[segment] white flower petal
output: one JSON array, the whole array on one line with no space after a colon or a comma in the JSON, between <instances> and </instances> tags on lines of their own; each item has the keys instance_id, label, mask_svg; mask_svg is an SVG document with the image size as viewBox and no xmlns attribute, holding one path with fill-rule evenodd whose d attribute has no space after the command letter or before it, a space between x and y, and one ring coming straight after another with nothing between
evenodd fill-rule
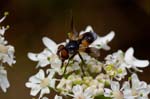
<instances>
[{"instance_id":1,"label":"white flower petal","mask_svg":"<svg viewBox=\"0 0 150 99\"><path fill-rule=\"evenodd\" d=\"M34 75L29 78L29 81L33 83L38 83L39 81L37 80L42 80L46 77L45 76L44 72L41 68L38 73ZM35 79L36 79L36 80L35 81Z\"/></svg>"},{"instance_id":2,"label":"white flower petal","mask_svg":"<svg viewBox=\"0 0 150 99\"><path fill-rule=\"evenodd\" d=\"M87 26L85 30L86 31L81 31L79 34L81 35L87 32L92 32L93 33L94 32L91 26Z\"/></svg>"},{"instance_id":3,"label":"white flower petal","mask_svg":"<svg viewBox=\"0 0 150 99\"><path fill-rule=\"evenodd\" d=\"M87 88L84 92L84 96L89 97L90 97L94 94L94 90L91 89L93 88Z\"/></svg>"},{"instance_id":4,"label":"white flower petal","mask_svg":"<svg viewBox=\"0 0 150 99\"><path fill-rule=\"evenodd\" d=\"M40 94L39 99L43 97L44 94L49 94L50 92L49 88L47 87L43 88L42 87Z\"/></svg>"},{"instance_id":5,"label":"white flower petal","mask_svg":"<svg viewBox=\"0 0 150 99\"><path fill-rule=\"evenodd\" d=\"M38 61L37 54L31 53L29 51L28 55L27 55L30 60L34 61Z\"/></svg>"},{"instance_id":6,"label":"white flower petal","mask_svg":"<svg viewBox=\"0 0 150 99\"><path fill-rule=\"evenodd\" d=\"M111 89L114 91L119 91L120 87L120 86L119 82L113 81L111 83Z\"/></svg>"},{"instance_id":7,"label":"white flower petal","mask_svg":"<svg viewBox=\"0 0 150 99\"><path fill-rule=\"evenodd\" d=\"M123 92L125 99L131 99L128 97L133 97L132 94L132 90L130 89L127 89L123 90Z\"/></svg>"},{"instance_id":8,"label":"white flower petal","mask_svg":"<svg viewBox=\"0 0 150 99\"><path fill-rule=\"evenodd\" d=\"M134 50L131 46L126 52L125 55L125 59L126 63L127 63L135 67L145 67L149 65L149 61L147 60L141 60L137 59L133 56L134 52Z\"/></svg>"},{"instance_id":9,"label":"white flower petal","mask_svg":"<svg viewBox=\"0 0 150 99\"><path fill-rule=\"evenodd\" d=\"M142 60L136 59L133 61L133 65L139 67L147 67L149 65L149 61L147 60Z\"/></svg>"},{"instance_id":10,"label":"white flower petal","mask_svg":"<svg viewBox=\"0 0 150 99\"><path fill-rule=\"evenodd\" d=\"M96 40L90 45L88 46L90 47L94 47L98 49L102 49L101 48L105 50L109 50L111 48L106 44L108 43L114 38L115 34L112 30L110 33L103 37L99 37L99 35Z\"/></svg>"},{"instance_id":11,"label":"white flower petal","mask_svg":"<svg viewBox=\"0 0 150 99\"><path fill-rule=\"evenodd\" d=\"M130 85L128 81L124 82L122 87L121 90L124 89L130 89Z\"/></svg>"},{"instance_id":12,"label":"white flower petal","mask_svg":"<svg viewBox=\"0 0 150 99\"><path fill-rule=\"evenodd\" d=\"M39 88L39 84L34 83L30 82L28 82L24 85L27 87L30 88L36 88L34 89Z\"/></svg>"},{"instance_id":13,"label":"white flower petal","mask_svg":"<svg viewBox=\"0 0 150 99\"><path fill-rule=\"evenodd\" d=\"M52 68L56 70L56 71L60 70L62 63L62 62L57 55L53 54L55 55L52 55L51 60L50 58L51 68Z\"/></svg>"},{"instance_id":14,"label":"white flower petal","mask_svg":"<svg viewBox=\"0 0 150 99\"><path fill-rule=\"evenodd\" d=\"M63 99L62 96L55 95L54 99Z\"/></svg>"},{"instance_id":15,"label":"white flower petal","mask_svg":"<svg viewBox=\"0 0 150 99\"><path fill-rule=\"evenodd\" d=\"M139 82L140 82L137 75L136 74L132 74L131 79L132 84L132 88L135 89L139 87Z\"/></svg>"},{"instance_id":16,"label":"white flower petal","mask_svg":"<svg viewBox=\"0 0 150 99\"><path fill-rule=\"evenodd\" d=\"M114 30L113 32L112 30L110 33L103 37L101 37L102 41L109 42L114 38L115 34Z\"/></svg>"},{"instance_id":17,"label":"white flower petal","mask_svg":"<svg viewBox=\"0 0 150 99\"><path fill-rule=\"evenodd\" d=\"M52 88L56 88L55 87L56 80L55 79L51 79L49 82L49 86Z\"/></svg>"},{"instance_id":18,"label":"white flower petal","mask_svg":"<svg viewBox=\"0 0 150 99\"><path fill-rule=\"evenodd\" d=\"M37 76L32 76L29 78L29 82L30 81L34 83L40 83L41 81L41 79L36 77Z\"/></svg>"},{"instance_id":19,"label":"white flower petal","mask_svg":"<svg viewBox=\"0 0 150 99\"><path fill-rule=\"evenodd\" d=\"M35 96L38 94L41 89L42 88L36 87L34 88L32 88L30 92L30 95Z\"/></svg>"},{"instance_id":20,"label":"white flower petal","mask_svg":"<svg viewBox=\"0 0 150 99\"><path fill-rule=\"evenodd\" d=\"M43 40L43 43L51 52L55 54L57 51L57 44L52 40L47 37L43 37L42 42Z\"/></svg>"},{"instance_id":21,"label":"white flower petal","mask_svg":"<svg viewBox=\"0 0 150 99\"><path fill-rule=\"evenodd\" d=\"M7 71L2 68L0 68L0 87L2 88L3 92L6 92L6 89L10 87L9 80L8 82L7 75ZM1 69L2 69L2 70L1 71Z\"/></svg>"},{"instance_id":22,"label":"white flower petal","mask_svg":"<svg viewBox=\"0 0 150 99\"><path fill-rule=\"evenodd\" d=\"M83 88L79 85L77 85L73 87L72 91L74 94L78 93L82 93L83 92Z\"/></svg>"}]
</instances>

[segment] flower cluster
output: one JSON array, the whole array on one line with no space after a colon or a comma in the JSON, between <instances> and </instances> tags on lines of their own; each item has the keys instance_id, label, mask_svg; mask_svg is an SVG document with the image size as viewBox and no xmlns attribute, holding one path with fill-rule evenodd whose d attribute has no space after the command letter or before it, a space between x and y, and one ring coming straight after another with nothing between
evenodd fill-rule
<instances>
[{"instance_id":1,"label":"flower cluster","mask_svg":"<svg viewBox=\"0 0 150 99\"><path fill-rule=\"evenodd\" d=\"M6 92L8 87L10 86L9 82L7 78L7 71L5 69L4 63L5 65L6 63L10 66L13 66L11 65L15 64L16 61L14 59L14 54L15 50L13 46L8 44L7 40L5 40L4 36L5 32L9 27L10 26L3 27L5 26L0 26L0 86L4 93L5 92ZM8 14L8 12L5 12L4 15L5 16L0 19L0 23L5 19Z\"/></svg>"},{"instance_id":2,"label":"flower cluster","mask_svg":"<svg viewBox=\"0 0 150 99\"><path fill-rule=\"evenodd\" d=\"M50 93L52 90L58 93L54 98L55 99L62 99L67 97L71 97L73 99L95 99L95 97L101 96L104 98L106 97L114 99L148 99L148 95L150 94L150 85L143 81L139 81L137 74L134 72L142 72L141 68L146 67L150 64L148 60L140 60L134 57L134 50L131 46L125 53L121 49L112 54L105 57L104 61L99 61L98 59L83 51L79 51L79 54L77 54L71 59L67 59L63 61L58 54L58 50L60 45L66 46L69 41L68 39L64 42L57 44L53 41L47 37L43 37L42 41L45 46L45 48L42 52L38 53L34 53L28 52L28 56L30 60L38 62L37 67L41 67L38 73L30 77L28 82L26 83L26 87L31 88L30 95L35 96L39 95L38 99L49 99L45 95ZM110 50L108 43L114 38L115 34L112 30L107 36L102 37L96 34L93 30L91 26L87 26L87 28L79 33L79 36L83 34L91 31L96 38L88 47L90 48L94 48L99 50L103 49L104 50ZM130 75L129 80L124 82L120 89L120 83L127 75L128 72Z\"/></svg>"}]
</instances>

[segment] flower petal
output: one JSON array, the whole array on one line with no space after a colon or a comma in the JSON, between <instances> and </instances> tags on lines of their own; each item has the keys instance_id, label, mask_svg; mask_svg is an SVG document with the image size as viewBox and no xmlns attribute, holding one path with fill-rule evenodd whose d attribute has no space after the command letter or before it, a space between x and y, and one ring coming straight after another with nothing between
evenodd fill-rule
<instances>
[{"instance_id":1,"label":"flower petal","mask_svg":"<svg viewBox=\"0 0 150 99\"><path fill-rule=\"evenodd\" d=\"M32 75L29 79L30 82L35 83L39 83L39 79L40 81L44 79L45 77L45 76L44 72L41 68L38 73L33 76Z\"/></svg>"},{"instance_id":2,"label":"flower petal","mask_svg":"<svg viewBox=\"0 0 150 99\"><path fill-rule=\"evenodd\" d=\"M126 89L130 89L130 84L127 80L126 82L124 82L122 87L121 90Z\"/></svg>"},{"instance_id":3,"label":"flower petal","mask_svg":"<svg viewBox=\"0 0 150 99\"><path fill-rule=\"evenodd\" d=\"M133 66L140 67L145 67L149 65L149 61L147 60L141 60L137 59L133 56L134 52L134 49L131 47L126 51L125 56L125 61L129 64Z\"/></svg>"},{"instance_id":4,"label":"flower petal","mask_svg":"<svg viewBox=\"0 0 150 99\"><path fill-rule=\"evenodd\" d=\"M131 78L132 86L132 88L135 89L139 87L140 82L138 77L137 74L132 74L131 76L132 80Z\"/></svg>"},{"instance_id":5,"label":"flower petal","mask_svg":"<svg viewBox=\"0 0 150 99\"><path fill-rule=\"evenodd\" d=\"M38 61L37 54L31 53L29 51L28 55L27 55L30 60L34 61Z\"/></svg>"},{"instance_id":6,"label":"flower petal","mask_svg":"<svg viewBox=\"0 0 150 99\"><path fill-rule=\"evenodd\" d=\"M115 34L114 30L113 32L112 30L110 33L103 37L101 37L102 41L109 42L114 38Z\"/></svg>"},{"instance_id":7,"label":"flower petal","mask_svg":"<svg viewBox=\"0 0 150 99\"><path fill-rule=\"evenodd\" d=\"M54 99L63 99L62 96L55 95Z\"/></svg>"},{"instance_id":8,"label":"flower petal","mask_svg":"<svg viewBox=\"0 0 150 99\"><path fill-rule=\"evenodd\" d=\"M110 33L103 37L99 37L99 35L96 40L90 45L88 46L90 47L94 47L98 49L102 49L101 48L105 50L109 50L111 48L106 44L109 42L114 38L115 34L112 30Z\"/></svg>"},{"instance_id":9,"label":"flower petal","mask_svg":"<svg viewBox=\"0 0 150 99\"><path fill-rule=\"evenodd\" d=\"M2 71L0 67L0 87L2 88L3 92L6 92L6 90L9 86L10 88L9 80L8 82L7 75L7 71L2 68Z\"/></svg>"},{"instance_id":10,"label":"flower petal","mask_svg":"<svg viewBox=\"0 0 150 99\"><path fill-rule=\"evenodd\" d=\"M94 94L94 90L91 90L94 88L87 88L84 92L84 96L89 97L89 98Z\"/></svg>"},{"instance_id":11,"label":"flower petal","mask_svg":"<svg viewBox=\"0 0 150 99\"><path fill-rule=\"evenodd\" d=\"M35 96L38 94L41 89L40 87L34 87L36 88L32 88L30 92L30 95Z\"/></svg>"},{"instance_id":12,"label":"flower petal","mask_svg":"<svg viewBox=\"0 0 150 99\"><path fill-rule=\"evenodd\" d=\"M83 88L79 85L77 85L73 87L72 91L74 94L78 93L82 93L83 92Z\"/></svg>"},{"instance_id":13,"label":"flower petal","mask_svg":"<svg viewBox=\"0 0 150 99\"><path fill-rule=\"evenodd\" d=\"M147 67L149 65L149 61L147 60L142 60L136 59L133 61L133 65L139 67Z\"/></svg>"},{"instance_id":14,"label":"flower petal","mask_svg":"<svg viewBox=\"0 0 150 99\"><path fill-rule=\"evenodd\" d=\"M119 91L120 87L120 84L118 82L114 81L112 81L111 84L111 89L114 91Z\"/></svg>"},{"instance_id":15,"label":"flower petal","mask_svg":"<svg viewBox=\"0 0 150 99\"><path fill-rule=\"evenodd\" d=\"M79 34L81 35L87 32L92 32L93 33L94 32L91 26L87 26L85 30L86 31L81 31Z\"/></svg>"},{"instance_id":16,"label":"flower petal","mask_svg":"<svg viewBox=\"0 0 150 99\"><path fill-rule=\"evenodd\" d=\"M49 88L47 87L43 88L42 87L40 94L39 99L43 97L44 94L49 94L50 92Z\"/></svg>"},{"instance_id":17,"label":"flower petal","mask_svg":"<svg viewBox=\"0 0 150 99\"><path fill-rule=\"evenodd\" d=\"M47 37L43 37L43 40L42 38L43 43L51 52L55 54L57 50L57 44L52 40Z\"/></svg>"}]
</instances>

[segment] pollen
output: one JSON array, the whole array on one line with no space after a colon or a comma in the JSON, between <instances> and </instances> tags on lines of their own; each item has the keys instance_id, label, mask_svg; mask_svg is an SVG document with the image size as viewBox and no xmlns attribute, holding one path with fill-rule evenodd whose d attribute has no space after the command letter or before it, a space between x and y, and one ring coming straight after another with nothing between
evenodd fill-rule
<instances>
[{"instance_id":1,"label":"pollen","mask_svg":"<svg viewBox=\"0 0 150 99\"><path fill-rule=\"evenodd\" d=\"M47 78L45 78L41 81L40 86L44 88L45 86L46 88L49 84L49 79Z\"/></svg>"}]
</instances>

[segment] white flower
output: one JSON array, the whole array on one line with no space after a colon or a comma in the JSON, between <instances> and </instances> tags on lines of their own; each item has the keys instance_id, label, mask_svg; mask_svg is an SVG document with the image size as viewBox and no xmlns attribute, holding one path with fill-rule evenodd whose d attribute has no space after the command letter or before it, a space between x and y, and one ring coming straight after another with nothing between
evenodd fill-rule
<instances>
[{"instance_id":1,"label":"white flower","mask_svg":"<svg viewBox=\"0 0 150 99\"><path fill-rule=\"evenodd\" d=\"M93 43L88 46L90 47L94 47L98 49L110 50L110 47L106 44L108 43L114 38L115 34L112 30L110 33L103 37L97 36L97 38Z\"/></svg>"},{"instance_id":2,"label":"white flower","mask_svg":"<svg viewBox=\"0 0 150 99\"><path fill-rule=\"evenodd\" d=\"M124 98L127 99L136 99L134 98L139 99L148 99L148 94L150 94L150 85L147 85L147 83L143 81L141 81L139 80L137 75L136 74L132 74L131 78L131 82L132 86L131 87L129 82L125 82L122 89L123 89Z\"/></svg>"},{"instance_id":3,"label":"white flower","mask_svg":"<svg viewBox=\"0 0 150 99\"><path fill-rule=\"evenodd\" d=\"M125 77L126 74L127 76L127 72L125 67L118 66L113 64L109 64L105 66L104 69L108 75L109 75L117 80L120 80Z\"/></svg>"},{"instance_id":4,"label":"white flower","mask_svg":"<svg viewBox=\"0 0 150 99\"><path fill-rule=\"evenodd\" d=\"M32 60L34 61L38 61L37 67L40 67L38 66L43 67L44 67L50 64L52 65L50 66L58 72L61 66L61 61L57 55L56 52L57 54L57 50L59 45L58 45L53 41L50 39L46 37L42 37L44 38L42 40L44 44L47 48L42 51L42 52L38 54L32 53L28 53L28 57ZM60 43L63 44L65 43Z\"/></svg>"},{"instance_id":5,"label":"white flower","mask_svg":"<svg viewBox=\"0 0 150 99\"><path fill-rule=\"evenodd\" d=\"M125 69L126 63L124 61L124 53L120 50L118 50L118 51L114 53L111 55L106 56L105 61L106 59L106 66L104 66L104 68L107 73L108 74L118 80L120 80L126 76L124 75L127 75L126 67Z\"/></svg>"},{"instance_id":6,"label":"white flower","mask_svg":"<svg viewBox=\"0 0 150 99\"><path fill-rule=\"evenodd\" d=\"M132 68L136 70L138 70L137 66L138 67L142 68L143 67L147 67L149 65L149 61L147 60L140 60L136 58L133 56L134 52L134 49L132 47L128 49L125 53L125 58L124 59L127 65L127 68Z\"/></svg>"},{"instance_id":7,"label":"white flower","mask_svg":"<svg viewBox=\"0 0 150 99\"><path fill-rule=\"evenodd\" d=\"M7 45L8 42L7 42L3 36L4 36L5 32L9 27L10 26L3 27L5 26L1 26L0 29L0 62L1 60L0 69L0 86L4 92L6 92L8 87L10 86L9 82L7 78L7 72L2 65L4 64L2 63L6 63L10 66L16 62L14 59L15 57L14 58L14 53L15 51L13 46L11 45ZM4 15L4 17L0 19L0 23L5 19L8 14L8 12L5 12Z\"/></svg>"},{"instance_id":8,"label":"white flower","mask_svg":"<svg viewBox=\"0 0 150 99\"><path fill-rule=\"evenodd\" d=\"M8 63L9 66L10 64L10 66L16 62L14 59L14 53L15 51L13 46L11 45L5 45L8 43L3 36L4 36L5 31L10 27L8 26L5 28L3 25L0 29L0 59L2 62L3 63ZM4 15L4 17L0 19L0 23L5 19L8 14L8 12L5 12Z\"/></svg>"},{"instance_id":9,"label":"white flower","mask_svg":"<svg viewBox=\"0 0 150 99\"><path fill-rule=\"evenodd\" d=\"M72 62L74 63L70 63L67 67L66 72L66 74L73 72L77 70L80 70L81 69L79 64L81 63L78 62ZM68 61L68 60L67 59L67 61Z\"/></svg>"},{"instance_id":10,"label":"white flower","mask_svg":"<svg viewBox=\"0 0 150 99\"><path fill-rule=\"evenodd\" d=\"M47 37L43 37L42 42L43 40L43 44L47 47L45 48L49 48L47 49L50 50L52 54L57 54L57 50L60 44L61 45L65 45L67 43L63 42L59 44L56 44L54 41Z\"/></svg>"},{"instance_id":11,"label":"white flower","mask_svg":"<svg viewBox=\"0 0 150 99\"><path fill-rule=\"evenodd\" d=\"M2 88L3 92L6 92L6 89L10 87L9 80L8 82L7 75L7 71L3 69L5 68L1 66L0 67L0 87Z\"/></svg>"},{"instance_id":12,"label":"white flower","mask_svg":"<svg viewBox=\"0 0 150 99\"><path fill-rule=\"evenodd\" d=\"M109 55L105 58L106 62L106 66L104 68L109 75L113 76L118 80L120 80L126 76L124 75L128 75L127 74L126 68L130 69L131 68L135 69L137 71L142 72L142 70L139 70L138 67L145 67L149 65L149 61L147 60L140 60L136 59L133 55L134 51L133 48L129 48L125 53L123 51L119 50L111 55Z\"/></svg>"},{"instance_id":13,"label":"white flower","mask_svg":"<svg viewBox=\"0 0 150 99\"><path fill-rule=\"evenodd\" d=\"M77 85L73 87L72 91L74 95L73 96L74 98L72 99L95 99L93 98L92 97L93 93L91 89L89 88L88 88L84 90L82 86L78 85Z\"/></svg>"},{"instance_id":14,"label":"white flower","mask_svg":"<svg viewBox=\"0 0 150 99\"><path fill-rule=\"evenodd\" d=\"M44 49L41 53L37 53L39 54L29 52L28 55L29 59L31 59L33 61L38 61L37 67L40 67L38 66L43 67L44 67L48 65L49 63L50 65L50 58L51 52L46 49Z\"/></svg>"},{"instance_id":15,"label":"white flower","mask_svg":"<svg viewBox=\"0 0 150 99\"><path fill-rule=\"evenodd\" d=\"M95 79L104 84L109 84L110 82L110 78L108 74L105 74L101 73L97 75Z\"/></svg>"},{"instance_id":16,"label":"white flower","mask_svg":"<svg viewBox=\"0 0 150 99\"><path fill-rule=\"evenodd\" d=\"M72 83L73 85L72 80L68 79L62 78L58 84L57 87L58 90L61 91L61 94L66 95L72 90Z\"/></svg>"},{"instance_id":17,"label":"white flower","mask_svg":"<svg viewBox=\"0 0 150 99\"><path fill-rule=\"evenodd\" d=\"M104 91L105 89L104 96L106 97L110 97L114 99L125 99L122 97L124 97L120 89L120 85L119 82L113 81L111 81L111 89L105 88ZM130 99L129 97L128 99Z\"/></svg>"},{"instance_id":18,"label":"white flower","mask_svg":"<svg viewBox=\"0 0 150 99\"><path fill-rule=\"evenodd\" d=\"M94 58L92 58L86 62L87 66L87 67L91 73L100 73L102 69L102 63L101 63L97 60Z\"/></svg>"},{"instance_id":19,"label":"white flower","mask_svg":"<svg viewBox=\"0 0 150 99\"><path fill-rule=\"evenodd\" d=\"M43 97L44 94L46 94L50 93L50 88L55 88L55 79L53 79L54 74L54 70L53 72L52 70L46 78L44 72L41 68L38 73L36 75L32 76L29 78L29 82L26 83L26 87L31 88L31 90L30 95L35 96L40 92L40 94L39 99Z\"/></svg>"},{"instance_id":20,"label":"white flower","mask_svg":"<svg viewBox=\"0 0 150 99\"><path fill-rule=\"evenodd\" d=\"M91 80L89 84L89 88L93 91L93 96L95 96L102 95L104 92L104 83L100 82L96 79L92 80Z\"/></svg>"},{"instance_id":21,"label":"white flower","mask_svg":"<svg viewBox=\"0 0 150 99\"><path fill-rule=\"evenodd\" d=\"M1 59L3 63L8 63L8 65L10 65L11 67L11 65L16 63L16 61L14 59L14 53L15 51L13 46L9 45L5 46L6 45L0 45L0 61Z\"/></svg>"}]
</instances>

